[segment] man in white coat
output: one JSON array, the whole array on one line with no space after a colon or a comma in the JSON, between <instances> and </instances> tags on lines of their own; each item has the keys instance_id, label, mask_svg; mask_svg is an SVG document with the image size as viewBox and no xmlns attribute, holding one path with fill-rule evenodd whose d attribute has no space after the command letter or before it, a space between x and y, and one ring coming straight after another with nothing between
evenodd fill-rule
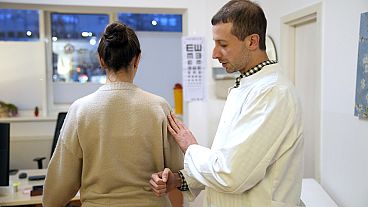
<instances>
[{"instance_id":1,"label":"man in white coat","mask_svg":"<svg viewBox=\"0 0 368 207\"><path fill-rule=\"evenodd\" d=\"M301 118L301 108L293 84L283 75L281 66L274 60L269 60L266 51L265 41L267 22L263 10L253 2L245 0L232 0L223 6L212 19L214 42L213 57L219 61L229 74L238 71L242 74L236 79L234 87L230 89L213 143L211 148L200 146L190 131L173 114L169 115L169 130L185 154L184 163L184 169L174 173L169 169L153 174L150 183L155 194L160 196L176 187L185 192L192 198L201 190L205 188L204 206L249 207L295 207L300 205L300 200L303 165L303 130Z\"/></svg>"}]
</instances>

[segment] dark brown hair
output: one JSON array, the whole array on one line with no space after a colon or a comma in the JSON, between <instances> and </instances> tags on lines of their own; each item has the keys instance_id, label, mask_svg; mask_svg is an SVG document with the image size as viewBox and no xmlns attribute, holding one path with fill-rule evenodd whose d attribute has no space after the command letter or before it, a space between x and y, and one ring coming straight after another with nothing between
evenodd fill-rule
<instances>
[{"instance_id":1,"label":"dark brown hair","mask_svg":"<svg viewBox=\"0 0 368 207\"><path fill-rule=\"evenodd\" d=\"M267 21L264 13L261 7L257 4L253 2L246 0L231 0L222 7L213 17L211 21L212 25L215 25L221 23L233 23L232 34L242 41L248 36L252 34L259 34L260 38L259 46L261 50L266 50L265 42L265 38L267 25Z\"/></svg>"},{"instance_id":2,"label":"dark brown hair","mask_svg":"<svg viewBox=\"0 0 368 207\"><path fill-rule=\"evenodd\" d=\"M99 57L103 59L107 67L115 72L116 72L122 69L127 69L133 58L139 56L141 52L140 45L138 38L133 29L124 24L120 22L113 22L107 26L103 34L99 43L98 50Z\"/></svg>"}]
</instances>

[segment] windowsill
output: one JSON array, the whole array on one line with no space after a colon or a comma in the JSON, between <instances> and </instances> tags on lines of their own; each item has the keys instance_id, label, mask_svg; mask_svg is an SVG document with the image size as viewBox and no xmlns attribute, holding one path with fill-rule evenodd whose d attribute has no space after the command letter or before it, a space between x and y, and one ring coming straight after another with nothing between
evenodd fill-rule
<instances>
[{"instance_id":1,"label":"windowsill","mask_svg":"<svg viewBox=\"0 0 368 207\"><path fill-rule=\"evenodd\" d=\"M3 118L5 117L0 117L0 123L3 122L43 122L52 121L56 121L56 117L50 117L52 116L45 117L41 116L39 117L29 117L25 116L23 117L9 117ZM182 121L183 119L183 115L180 115L176 114L175 116L180 120Z\"/></svg>"},{"instance_id":2,"label":"windowsill","mask_svg":"<svg viewBox=\"0 0 368 207\"><path fill-rule=\"evenodd\" d=\"M56 121L56 117L41 117L43 116L37 117L29 117L23 116L25 117L12 117L0 118L0 122L41 122L52 121Z\"/></svg>"}]
</instances>

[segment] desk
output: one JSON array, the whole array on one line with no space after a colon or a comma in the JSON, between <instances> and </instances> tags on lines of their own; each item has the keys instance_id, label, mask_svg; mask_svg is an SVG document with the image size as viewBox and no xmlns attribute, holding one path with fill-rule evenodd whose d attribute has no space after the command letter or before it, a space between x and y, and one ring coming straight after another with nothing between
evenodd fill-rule
<instances>
[{"instance_id":1,"label":"desk","mask_svg":"<svg viewBox=\"0 0 368 207\"><path fill-rule=\"evenodd\" d=\"M37 185L42 185L44 184L44 180L36 181L28 181L28 177L34 175L46 175L46 173L47 169L36 169L34 170L21 170L15 175L10 176L10 183L12 183L19 182L18 191L8 195L4 196L0 195L0 206L17 206L26 205L37 206L41 206L42 200L42 196L30 196L30 192L32 188L32 186ZM23 179L19 179L18 177L19 173L23 173L21 172L26 172L28 176L27 178ZM71 200L74 202L79 203L79 194L78 194Z\"/></svg>"},{"instance_id":2,"label":"desk","mask_svg":"<svg viewBox=\"0 0 368 207\"><path fill-rule=\"evenodd\" d=\"M335 202L327 193L323 188L315 179L309 178L305 178L303 179L302 188L301 199L305 204L306 207L338 207L338 206Z\"/></svg>"},{"instance_id":3,"label":"desk","mask_svg":"<svg viewBox=\"0 0 368 207\"><path fill-rule=\"evenodd\" d=\"M29 206L42 207L41 202L42 204L42 196L30 196L30 192L33 186L38 185L43 185L45 180L35 181L28 181L28 177L33 175L46 175L47 169L35 169L33 170L21 170L15 175L10 176L10 183L19 182L20 184L18 188L18 192L4 196L0 195L0 206L20 206L25 205ZM173 207L182 207L183 203L183 197L180 191L176 190L169 193L169 198L171 201ZM71 201L72 205L80 206L80 199L79 192ZM27 178L23 179L18 179L18 175L23 172L26 172L28 176Z\"/></svg>"}]
</instances>

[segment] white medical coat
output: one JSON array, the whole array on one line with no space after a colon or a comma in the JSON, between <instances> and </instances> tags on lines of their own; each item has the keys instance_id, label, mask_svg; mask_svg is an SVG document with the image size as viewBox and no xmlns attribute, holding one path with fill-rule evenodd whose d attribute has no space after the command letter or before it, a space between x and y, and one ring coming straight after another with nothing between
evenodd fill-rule
<instances>
[{"instance_id":1,"label":"white medical coat","mask_svg":"<svg viewBox=\"0 0 368 207\"><path fill-rule=\"evenodd\" d=\"M242 79L239 87L231 89L227 99L211 149L197 145L192 145L187 149L184 160L184 170L182 171L189 186L191 195L196 194L196 190L205 188L204 207L294 207L299 205L301 189L303 165L303 143L301 113L300 105L293 84L282 74L280 64L267 65L260 71L248 77Z\"/></svg>"}]
</instances>

